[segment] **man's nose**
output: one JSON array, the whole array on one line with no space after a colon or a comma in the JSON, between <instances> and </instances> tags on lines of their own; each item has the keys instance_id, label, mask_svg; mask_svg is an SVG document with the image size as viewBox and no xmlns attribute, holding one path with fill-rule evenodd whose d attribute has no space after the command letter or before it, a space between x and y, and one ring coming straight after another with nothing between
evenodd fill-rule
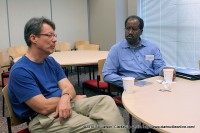
<instances>
[{"instance_id":1,"label":"man's nose","mask_svg":"<svg viewBox=\"0 0 200 133\"><path fill-rule=\"evenodd\" d=\"M133 34L134 32L135 31L131 29L127 32L130 34Z\"/></svg>"},{"instance_id":2,"label":"man's nose","mask_svg":"<svg viewBox=\"0 0 200 133\"><path fill-rule=\"evenodd\" d=\"M57 38L58 37L54 36L52 41L55 42L57 42Z\"/></svg>"}]
</instances>

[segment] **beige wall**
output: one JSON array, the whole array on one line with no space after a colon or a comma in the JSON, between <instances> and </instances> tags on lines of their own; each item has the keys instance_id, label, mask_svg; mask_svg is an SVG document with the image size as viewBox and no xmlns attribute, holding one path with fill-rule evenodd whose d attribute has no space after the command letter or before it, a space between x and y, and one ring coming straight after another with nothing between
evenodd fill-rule
<instances>
[{"instance_id":1,"label":"beige wall","mask_svg":"<svg viewBox=\"0 0 200 133\"><path fill-rule=\"evenodd\" d=\"M111 43L112 45L114 41L115 43L116 38L115 34L116 32L115 25L116 27L115 18L115 0L88 0L89 8L90 34L90 41L93 43L99 43L100 45L100 49L103 50L108 50Z\"/></svg>"},{"instance_id":2,"label":"beige wall","mask_svg":"<svg viewBox=\"0 0 200 133\"><path fill-rule=\"evenodd\" d=\"M137 14L137 0L92 0L88 0L89 10L89 25L90 27L89 34L90 41L93 43L99 43L100 45L100 49L103 50L109 50L111 46L120 40L124 38L124 22L126 18L129 15Z\"/></svg>"},{"instance_id":3,"label":"beige wall","mask_svg":"<svg viewBox=\"0 0 200 133\"><path fill-rule=\"evenodd\" d=\"M128 0L128 13L129 17L131 15L137 15L137 0Z\"/></svg>"}]
</instances>

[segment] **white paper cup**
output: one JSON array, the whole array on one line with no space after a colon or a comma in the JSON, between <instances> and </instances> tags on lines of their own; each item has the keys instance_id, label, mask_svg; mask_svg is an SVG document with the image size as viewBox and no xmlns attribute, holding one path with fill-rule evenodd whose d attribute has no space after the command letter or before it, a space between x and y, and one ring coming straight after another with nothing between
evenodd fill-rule
<instances>
[{"instance_id":1,"label":"white paper cup","mask_svg":"<svg viewBox=\"0 0 200 133\"><path fill-rule=\"evenodd\" d=\"M135 78L133 77L124 77L126 78L122 78L123 82L123 86L124 90L128 93L132 93L134 88L134 82Z\"/></svg>"},{"instance_id":2,"label":"white paper cup","mask_svg":"<svg viewBox=\"0 0 200 133\"><path fill-rule=\"evenodd\" d=\"M164 81L167 83L172 83L173 77L173 75L174 69L163 69L164 77Z\"/></svg>"}]
</instances>

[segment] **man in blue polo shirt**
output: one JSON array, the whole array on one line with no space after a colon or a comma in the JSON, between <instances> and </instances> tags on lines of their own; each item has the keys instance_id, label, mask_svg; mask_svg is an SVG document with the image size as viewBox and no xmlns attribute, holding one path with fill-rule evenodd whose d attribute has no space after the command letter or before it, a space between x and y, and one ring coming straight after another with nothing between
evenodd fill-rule
<instances>
[{"instance_id":1,"label":"man in blue polo shirt","mask_svg":"<svg viewBox=\"0 0 200 133\"><path fill-rule=\"evenodd\" d=\"M28 123L28 127L31 133L47 133L51 132L64 133L93 132L98 133L102 132L113 133L127 133L128 130L124 128L116 128L116 125L124 125L124 121L115 103L111 97L103 95L86 98L86 95L77 95L73 86L65 75L60 65L51 57L49 55L53 53L55 49L55 44L57 40L57 35L54 33L55 29L55 24L48 19L43 17L39 18L31 18L26 24L24 30L24 37L28 47L27 53L15 63L11 70L8 88L8 93L13 110L17 116ZM110 128L100 128L98 127L108 126Z\"/></svg>"}]
</instances>

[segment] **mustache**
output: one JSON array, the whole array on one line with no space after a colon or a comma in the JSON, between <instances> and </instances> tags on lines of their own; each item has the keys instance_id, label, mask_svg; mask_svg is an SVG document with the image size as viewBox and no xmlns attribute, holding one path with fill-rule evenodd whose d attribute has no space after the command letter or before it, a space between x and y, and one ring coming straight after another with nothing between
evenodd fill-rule
<instances>
[{"instance_id":1,"label":"mustache","mask_svg":"<svg viewBox=\"0 0 200 133\"><path fill-rule=\"evenodd\" d=\"M127 38L134 39L137 37L133 35L128 35Z\"/></svg>"}]
</instances>

